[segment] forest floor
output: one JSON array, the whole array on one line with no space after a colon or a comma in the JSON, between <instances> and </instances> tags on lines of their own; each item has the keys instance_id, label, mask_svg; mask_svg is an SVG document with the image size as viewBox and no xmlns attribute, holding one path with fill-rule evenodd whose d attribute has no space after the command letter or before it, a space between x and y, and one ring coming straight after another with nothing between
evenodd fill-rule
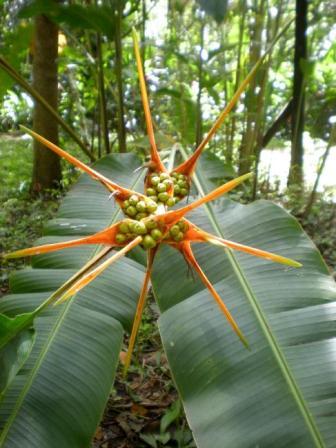
<instances>
[{"instance_id":1,"label":"forest floor","mask_svg":"<svg viewBox=\"0 0 336 448\"><path fill-rule=\"evenodd\" d=\"M155 448L166 447L190 448L195 446L171 377L156 325L158 310L154 300L150 298L140 329L134 362L125 381L120 368L102 421L97 430L93 444L93 448L142 448L151 447ZM41 235L43 224L54 215L58 207L59 201L63 194L58 191L51 191L47 196L31 198L29 191L32 158L31 151L27 151L28 142L23 140L14 145L9 141L3 140L1 144L0 155L0 164L4 174L0 194L0 253L5 253L20 247L27 247ZM333 274L336 270L336 254L333 249L336 244L336 204L318 199L309 216L303 219L301 223L320 250ZM8 292L8 279L11 272L24 266L24 261L13 260L2 264L0 282L0 297ZM66 182L67 186L71 183L68 176ZM125 339L125 350L128 343Z\"/></svg>"}]
</instances>

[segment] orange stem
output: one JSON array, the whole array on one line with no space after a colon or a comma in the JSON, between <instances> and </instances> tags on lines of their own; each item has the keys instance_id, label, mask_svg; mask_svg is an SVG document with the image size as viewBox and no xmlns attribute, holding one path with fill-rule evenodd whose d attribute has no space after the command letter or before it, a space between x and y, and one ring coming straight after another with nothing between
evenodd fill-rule
<instances>
[{"instance_id":1,"label":"orange stem","mask_svg":"<svg viewBox=\"0 0 336 448\"><path fill-rule=\"evenodd\" d=\"M15 258L24 257L42 254L52 252L58 250L77 246L87 244L104 244L114 246L120 246L115 241L115 236L118 230L119 223L118 223L93 235L79 239L37 246L16 251L5 255L4 258L10 259Z\"/></svg>"},{"instance_id":2,"label":"orange stem","mask_svg":"<svg viewBox=\"0 0 336 448\"><path fill-rule=\"evenodd\" d=\"M184 242L180 246L185 258L188 262L195 270L198 274L205 286L208 288L216 302L228 321L231 326L246 348L250 348L247 340L238 326L230 312L222 300L201 268L198 263L193 253L189 242Z\"/></svg>"},{"instance_id":3,"label":"orange stem","mask_svg":"<svg viewBox=\"0 0 336 448\"><path fill-rule=\"evenodd\" d=\"M94 180L98 180L100 182L110 191L115 191L119 193L116 197L116 200L122 200L127 199L130 195L134 194L138 194L133 191L126 188L122 187L115 183L110 180L98 172L82 162L73 156L56 145L35 132L21 125L20 127L34 138L51 150L81 170L85 172L91 176Z\"/></svg>"},{"instance_id":4,"label":"orange stem","mask_svg":"<svg viewBox=\"0 0 336 448\"><path fill-rule=\"evenodd\" d=\"M146 301L148 290L150 278L151 277L152 267L156 251L157 250L153 249L148 251L148 255L147 268L143 284L137 306L135 317L129 342L129 344L124 366L124 376L127 373L131 360L132 355L134 348L135 343L143 312Z\"/></svg>"},{"instance_id":5,"label":"orange stem","mask_svg":"<svg viewBox=\"0 0 336 448\"><path fill-rule=\"evenodd\" d=\"M162 162L157 149L153 127L148 97L147 92L146 85L141 57L137 35L134 27L132 31L133 37L134 48L137 65L141 95L144 111L148 136L150 142L151 150L151 160L155 166L156 170L160 172L166 172L166 169Z\"/></svg>"},{"instance_id":6,"label":"orange stem","mask_svg":"<svg viewBox=\"0 0 336 448\"><path fill-rule=\"evenodd\" d=\"M84 275L81 279L76 282L58 299L55 305L57 305L65 301L72 296L77 293L91 282L106 269L117 260L122 257L134 247L141 243L142 237L139 236L128 244L105 261L97 267L92 270L88 273Z\"/></svg>"}]
</instances>

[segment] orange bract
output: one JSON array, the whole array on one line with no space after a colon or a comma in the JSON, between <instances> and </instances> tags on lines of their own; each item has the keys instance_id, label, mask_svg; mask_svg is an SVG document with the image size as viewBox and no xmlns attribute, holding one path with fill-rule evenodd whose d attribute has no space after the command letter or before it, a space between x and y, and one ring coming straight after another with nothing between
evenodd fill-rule
<instances>
[{"instance_id":1,"label":"orange bract","mask_svg":"<svg viewBox=\"0 0 336 448\"><path fill-rule=\"evenodd\" d=\"M147 196L122 187L31 130L24 128L27 132L50 149L101 183L110 191L114 192L116 201L125 214L126 218L95 234L84 238L25 249L8 254L6 258L11 258L35 255L85 244L100 244L108 247L94 263L88 263L87 268L79 272L70 283L64 286L62 293L57 299L57 304L64 302L92 281L109 266L132 249L139 245L148 250L148 260L146 273L138 304L125 363L125 373L128 369L148 290L155 256L160 245L167 244L181 252L188 263L196 272L213 297L234 331L247 348L248 343L231 314L196 260L191 247L192 243L209 243L236 250L294 267L300 267L300 263L285 257L221 238L204 231L185 218L186 214L228 192L250 177L249 173L232 180L217 188L208 194L176 210L166 210L175 202L167 200L174 197L174 192L178 187L179 174L187 177L189 182L200 154L217 130L255 73L262 60L254 67L193 155L169 174L161 159L156 145L139 48L135 31L133 35L136 58L140 81L140 87L151 149L150 154L149 172L152 177L147 184L160 189L155 185L164 184L158 206L154 206ZM185 194L182 186L178 195L180 200ZM118 252L109 253L114 248L120 248ZM184 185L186 180L182 179L179 185Z\"/></svg>"}]
</instances>

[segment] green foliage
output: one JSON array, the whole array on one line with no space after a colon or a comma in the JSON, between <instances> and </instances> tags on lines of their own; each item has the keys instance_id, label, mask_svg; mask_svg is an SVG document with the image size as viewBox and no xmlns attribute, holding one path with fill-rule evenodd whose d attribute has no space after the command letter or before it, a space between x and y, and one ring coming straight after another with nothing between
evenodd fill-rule
<instances>
[{"instance_id":1,"label":"green foliage","mask_svg":"<svg viewBox=\"0 0 336 448\"><path fill-rule=\"evenodd\" d=\"M73 28L93 30L100 32L112 38L114 35L114 9L107 6L97 6L89 5L85 6L79 5L62 5L50 0L35 0L27 6L23 7L19 14L19 17L24 18L28 18L42 14L46 15L52 20L60 24L64 24Z\"/></svg>"},{"instance_id":2,"label":"green foliage","mask_svg":"<svg viewBox=\"0 0 336 448\"><path fill-rule=\"evenodd\" d=\"M335 332L329 325L335 292L333 283L320 256L294 219L279 207L264 201L245 206L226 200L193 213L193 220L199 225L241 242L271 250L296 258L305 265L299 272L245 255L232 256L232 252L201 245L196 250L197 259L226 302L249 339L251 351L246 350L237 339L202 285L186 275L186 266L182 257L168 248L161 249L154 267L153 287L161 312L159 327L174 379L181 396L198 447L223 447L223 439L228 446L248 446L252 443L281 444L300 446L333 446L327 442L336 436L332 417L321 417L329 414L329 401L318 397L333 397L332 381L335 371L327 349ZM143 274L143 266L133 256L120 261L66 304L49 310L35 320L36 340L30 356L11 384L0 408L0 417L4 428L1 440L4 446L28 443L32 448L42 446L72 448L88 446L102 413L113 380L123 332L130 329ZM85 247L36 256L32 268L20 272L11 277L12 294L0 300L0 311L9 317L31 311L88 259L96 248ZM101 186L83 176L64 200L57 216L45 227L45 236L40 242L53 242L91 233L118 219L116 210ZM139 162L132 154L106 157L97 164L98 170L126 186L137 188L142 174L133 171ZM179 407L175 404L162 420L160 434L142 434L153 446L184 439L183 435L171 435L170 426L179 416ZM198 173L200 185L207 189L202 173ZM188 442L181 442L182 447L193 446Z\"/></svg>"}]
</instances>

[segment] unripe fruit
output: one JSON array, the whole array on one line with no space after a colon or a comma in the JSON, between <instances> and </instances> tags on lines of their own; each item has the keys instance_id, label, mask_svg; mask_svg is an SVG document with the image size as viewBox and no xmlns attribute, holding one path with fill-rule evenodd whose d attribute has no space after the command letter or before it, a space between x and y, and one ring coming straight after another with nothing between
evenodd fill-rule
<instances>
[{"instance_id":1,"label":"unripe fruit","mask_svg":"<svg viewBox=\"0 0 336 448\"><path fill-rule=\"evenodd\" d=\"M174 203L176 203L174 198L173 197L169 197L166 203L166 205L170 207L174 205L176 204Z\"/></svg>"},{"instance_id":2,"label":"unripe fruit","mask_svg":"<svg viewBox=\"0 0 336 448\"><path fill-rule=\"evenodd\" d=\"M143 222L138 222L134 225L133 229L135 234L138 235L145 235L147 233L147 229L145 223Z\"/></svg>"},{"instance_id":3,"label":"unripe fruit","mask_svg":"<svg viewBox=\"0 0 336 448\"><path fill-rule=\"evenodd\" d=\"M125 200L122 205L123 208L128 208L130 204L129 201L130 200Z\"/></svg>"},{"instance_id":4,"label":"unripe fruit","mask_svg":"<svg viewBox=\"0 0 336 448\"><path fill-rule=\"evenodd\" d=\"M141 213L141 212L137 214L135 218L136 218L137 221L139 221L147 217L147 214L145 213Z\"/></svg>"},{"instance_id":5,"label":"unripe fruit","mask_svg":"<svg viewBox=\"0 0 336 448\"><path fill-rule=\"evenodd\" d=\"M178 234L179 232L180 234L180 228L179 226L175 224L176 225L173 225L170 229L170 231L169 231L172 236L174 236Z\"/></svg>"},{"instance_id":6,"label":"unripe fruit","mask_svg":"<svg viewBox=\"0 0 336 448\"><path fill-rule=\"evenodd\" d=\"M151 234L152 238L156 241L160 240L162 237L162 232L158 229L153 229L151 232Z\"/></svg>"},{"instance_id":7,"label":"unripe fruit","mask_svg":"<svg viewBox=\"0 0 336 448\"><path fill-rule=\"evenodd\" d=\"M135 207L131 205L132 206L129 206L126 210L126 212L128 215L133 217L134 216L137 214L137 211Z\"/></svg>"},{"instance_id":8,"label":"unripe fruit","mask_svg":"<svg viewBox=\"0 0 336 448\"><path fill-rule=\"evenodd\" d=\"M181 189L178 185L174 185L174 194L179 195L181 190Z\"/></svg>"},{"instance_id":9,"label":"unripe fruit","mask_svg":"<svg viewBox=\"0 0 336 448\"><path fill-rule=\"evenodd\" d=\"M152 185L156 185L159 184L160 180L160 178L158 177L151 177L151 183Z\"/></svg>"},{"instance_id":10,"label":"unripe fruit","mask_svg":"<svg viewBox=\"0 0 336 448\"><path fill-rule=\"evenodd\" d=\"M147 196L154 196L156 193L156 191L152 188L147 188L146 192Z\"/></svg>"},{"instance_id":11,"label":"unripe fruit","mask_svg":"<svg viewBox=\"0 0 336 448\"><path fill-rule=\"evenodd\" d=\"M183 240L184 236L183 232L180 231L178 234L173 236L173 240L177 242L179 242Z\"/></svg>"},{"instance_id":12,"label":"unripe fruit","mask_svg":"<svg viewBox=\"0 0 336 448\"><path fill-rule=\"evenodd\" d=\"M129 226L126 222L122 222L119 226L119 231L124 234L127 234L129 231Z\"/></svg>"},{"instance_id":13,"label":"unripe fruit","mask_svg":"<svg viewBox=\"0 0 336 448\"><path fill-rule=\"evenodd\" d=\"M167 179L171 178L170 177L168 173L164 173L164 172L160 174L160 179L161 181Z\"/></svg>"},{"instance_id":14,"label":"unripe fruit","mask_svg":"<svg viewBox=\"0 0 336 448\"><path fill-rule=\"evenodd\" d=\"M185 187L185 181L183 180L178 180L177 184L182 188Z\"/></svg>"},{"instance_id":15,"label":"unripe fruit","mask_svg":"<svg viewBox=\"0 0 336 448\"><path fill-rule=\"evenodd\" d=\"M174 172L170 174L171 177L176 178L178 177L178 173Z\"/></svg>"},{"instance_id":16,"label":"unripe fruit","mask_svg":"<svg viewBox=\"0 0 336 448\"><path fill-rule=\"evenodd\" d=\"M163 202L164 204L169 198L169 196L167 192L162 192L164 193L160 193L158 196L159 201Z\"/></svg>"},{"instance_id":17,"label":"unripe fruit","mask_svg":"<svg viewBox=\"0 0 336 448\"><path fill-rule=\"evenodd\" d=\"M158 185L157 183L156 189L159 193L164 192L167 190L167 185L164 183L159 183Z\"/></svg>"},{"instance_id":18,"label":"unripe fruit","mask_svg":"<svg viewBox=\"0 0 336 448\"><path fill-rule=\"evenodd\" d=\"M188 190L186 188L182 188L180 191L180 195L183 196L189 195L187 194L189 193Z\"/></svg>"},{"instance_id":19,"label":"unripe fruit","mask_svg":"<svg viewBox=\"0 0 336 448\"><path fill-rule=\"evenodd\" d=\"M126 235L125 235L121 233L117 233L115 239L116 243L121 244L125 243L127 239Z\"/></svg>"},{"instance_id":20,"label":"unripe fruit","mask_svg":"<svg viewBox=\"0 0 336 448\"><path fill-rule=\"evenodd\" d=\"M136 204L136 209L140 212L145 212L146 210L146 205L145 201L142 200L140 201Z\"/></svg>"},{"instance_id":21,"label":"unripe fruit","mask_svg":"<svg viewBox=\"0 0 336 448\"><path fill-rule=\"evenodd\" d=\"M158 200L158 198L155 194L154 196L149 196L149 200L150 199L155 202L159 201Z\"/></svg>"},{"instance_id":22,"label":"unripe fruit","mask_svg":"<svg viewBox=\"0 0 336 448\"><path fill-rule=\"evenodd\" d=\"M142 244L145 249L150 249L155 247L156 245L156 241L149 235L145 235L143 239Z\"/></svg>"},{"instance_id":23,"label":"unripe fruit","mask_svg":"<svg viewBox=\"0 0 336 448\"><path fill-rule=\"evenodd\" d=\"M136 195L132 195L129 197L129 201L130 205L135 206L139 201L139 197Z\"/></svg>"},{"instance_id":24,"label":"unripe fruit","mask_svg":"<svg viewBox=\"0 0 336 448\"><path fill-rule=\"evenodd\" d=\"M150 221L146 221L145 224L147 229L150 230L157 228L157 222L154 220L148 220Z\"/></svg>"},{"instance_id":25,"label":"unripe fruit","mask_svg":"<svg viewBox=\"0 0 336 448\"><path fill-rule=\"evenodd\" d=\"M179 227L182 232L185 233L189 228L189 226L187 222L183 221L179 221L178 224Z\"/></svg>"},{"instance_id":26,"label":"unripe fruit","mask_svg":"<svg viewBox=\"0 0 336 448\"><path fill-rule=\"evenodd\" d=\"M156 202L152 201L153 200L148 200L146 204L146 208L149 213L153 213L157 210L157 206Z\"/></svg>"}]
</instances>

